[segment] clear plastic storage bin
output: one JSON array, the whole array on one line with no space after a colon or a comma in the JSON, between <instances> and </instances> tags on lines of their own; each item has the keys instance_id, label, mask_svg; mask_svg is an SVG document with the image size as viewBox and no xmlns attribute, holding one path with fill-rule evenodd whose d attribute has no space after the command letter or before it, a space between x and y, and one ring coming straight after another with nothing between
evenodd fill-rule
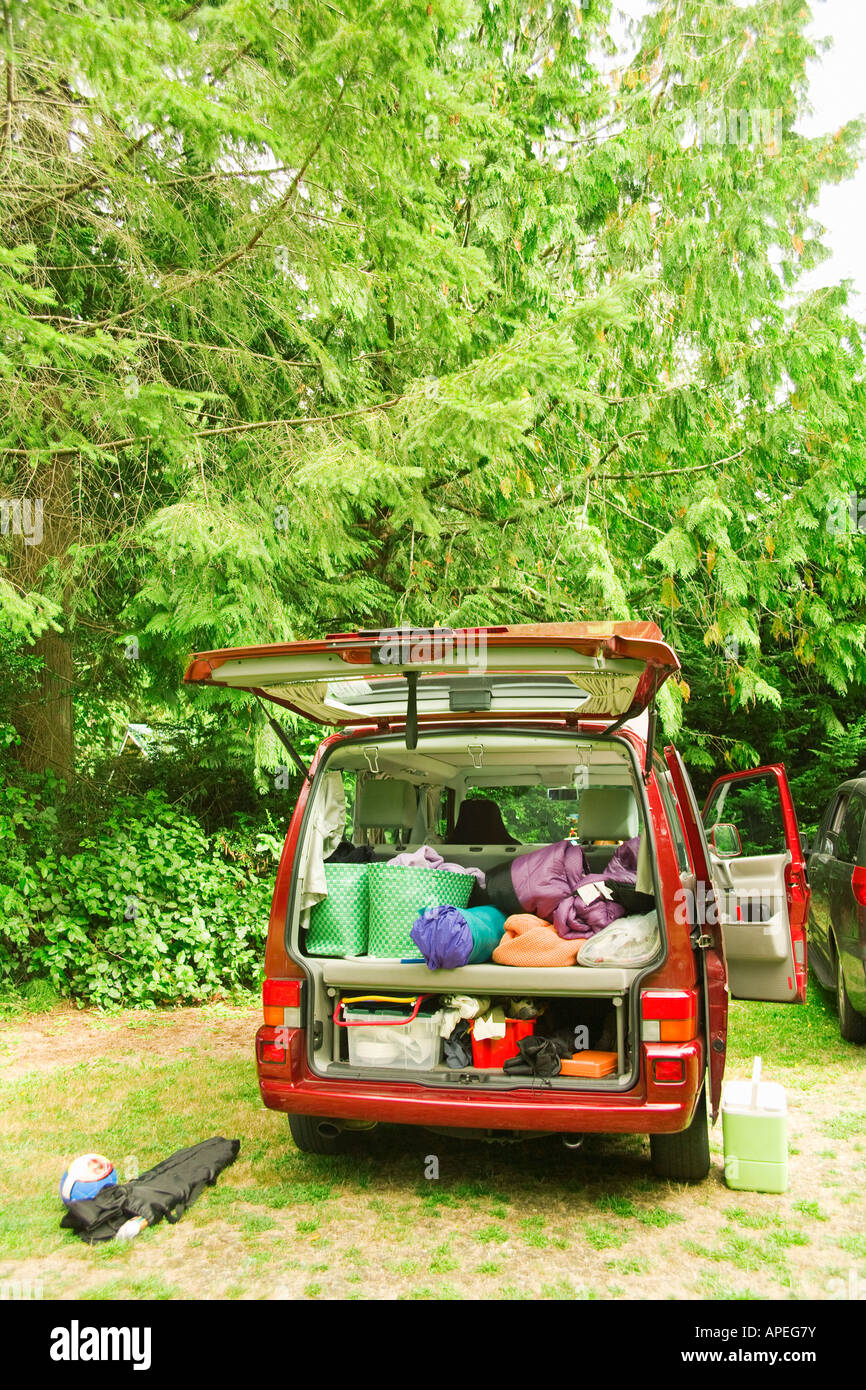
<instances>
[{"instance_id":1,"label":"clear plastic storage bin","mask_svg":"<svg viewBox=\"0 0 866 1390\"><path fill-rule=\"evenodd\" d=\"M389 1067L413 1070L427 1070L441 1061L442 1041L440 1036L441 1010L431 1013L417 1012L413 1018L411 1006L376 1006L360 1003L343 1005L344 1018L340 1021L348 1030L349 1061L353 1065L368 1067Z\"/></svg>"}]
</instances>

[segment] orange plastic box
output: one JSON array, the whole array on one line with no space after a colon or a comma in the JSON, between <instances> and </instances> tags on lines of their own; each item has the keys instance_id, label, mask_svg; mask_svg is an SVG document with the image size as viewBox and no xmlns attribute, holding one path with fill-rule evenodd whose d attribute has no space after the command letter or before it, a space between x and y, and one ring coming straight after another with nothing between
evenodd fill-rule
<instances>
[{"instance_id":1,"label":"orange plastic box","mask_svg":"<svg viewBox=\"0 0 866 1390\"><path fill-rule=\"evenodd\" d=\"M571 1059L563 1060L561 1066L561 1074L596 1079L604 1077L617 1071L617 1054L613 1052L588 1050L575 1053Z\"/></svg>"}]
</instances>

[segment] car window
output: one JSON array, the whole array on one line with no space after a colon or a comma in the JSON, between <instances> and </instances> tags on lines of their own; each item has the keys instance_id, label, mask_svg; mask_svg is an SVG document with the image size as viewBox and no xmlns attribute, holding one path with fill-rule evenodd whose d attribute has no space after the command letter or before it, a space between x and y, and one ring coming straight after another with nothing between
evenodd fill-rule
<instances>
[{"instance_id":1,"label":"car window","mask_svg":"<svg viewBox=\"0 0 866 1390\"><path fill-rule=\"evenodd\" d=\"M690 866L687 844L670 781L670 776L659 759L654 759L657 780L679 867L682 872L689 872Z\"/></svg>"},{"instance_id":2,"label":"car window","mask_svg":"<svg viewBox=\"0 0 866 1390\"><path fill-rule=\"evenodd\" d=\"M716 789L704 813L704 823L709 837L714 826L720 823L733 824L739 832L743 856L754 856L780 853L788 849L785 831L781 800L776 779L772 773L758 773L754 776L726 782Z\"/></svg>"},{"instance_id":3,"label":"car window","mask_svg":"<svg viewBox=\"0 0 866 1390\"><path fill-rule=\"evenodd\" d=\"M813 852L820 854L832 854L835 834L839 831L846 810L848 799L848 793L836 795L827 808L814 841Z\"/></svg>"},{"instance_id":4,"label":"car window","mask_svg":"<svg viewBox=\"0 0 866 1390\"><path fill-rule=\"evenodd\" d=\"M859 845L866 807L866 799L854 793L848 802L836 841L833 857L841 862L854 865L857 861Z\"/></svg>"}]
</instances>

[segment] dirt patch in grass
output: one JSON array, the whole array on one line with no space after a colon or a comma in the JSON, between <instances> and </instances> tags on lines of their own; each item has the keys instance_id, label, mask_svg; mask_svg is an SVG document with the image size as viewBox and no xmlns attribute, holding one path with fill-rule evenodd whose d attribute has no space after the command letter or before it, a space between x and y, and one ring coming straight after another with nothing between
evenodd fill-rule
<instances>
[{"instance_id":1,"label":"dirt patch in grass","mask_svg":"<svg viewBox=\"0 0 866 1390\"><path fill-rule=\"evenodd\" d=\"M235 1058L244 1051L253 1059L255 1034L261 1020L260 1007L238 1008L223 1004L205 1006L161 1011L131 1010L119 1015L104 1015L95 1010L79 1010L69 1007L29 1016L26 1021L0 1021L0 1083L18 1079L33 1071L45 1072L76 1065L93 1056L143 1063L152 1058L168 1059L204 1050L215 1059Z\"/></svg>"},{"instance_id":2,"label":"dirt patch in grass","mask_svg":"<svg viewBox=\"0 0 866 1390\"><path fill-rule=\"evenodd\" d=\"M730 1076L746 1077L752 1048L760 1042L767 1074L787 1085L790 1113L790 1187L782 1196L731 1191L725 1185L720 1125L710 1131L714 1166L707 1182L692 1188L657 1181L650 1171L648 1145L643 1138L588 1137L580 1152L567 1152L555 1136L517 1145L489 1146L398 1126L351 1137L347 1154L329 1159L298 1153L283 1118L262 1108L251 1055L258 1010L225 1007L108 1017L67 1011L0 1026L4 1078L0 1134L0 1282L30 1280L47 1298L432 1299L822 1299L847 1296L853 1280L866 1280L866 1114L862 1098L866 1050L839 1043L836 1023L817 1000L810 1017L788 1014L767 1028L757 1006L736 1006L733 1025L743 1044L731 1053ZM240 1158L175 1226L159 1226L128 1246L87 1247L58 1226L57 1180L67 1157L89 1148L136 1159L142 1169L182 1146L217 1133L242 1139ZM791 1028L801 1028L810 1048L791 1040Z\"/></svg>"}]
</instances>

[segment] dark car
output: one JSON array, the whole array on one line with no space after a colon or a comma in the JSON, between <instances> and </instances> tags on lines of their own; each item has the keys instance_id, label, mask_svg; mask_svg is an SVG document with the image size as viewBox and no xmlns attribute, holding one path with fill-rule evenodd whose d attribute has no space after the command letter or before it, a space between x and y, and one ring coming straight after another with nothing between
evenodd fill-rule
<instances>
[{"instance_id":1,"label":"dark car","mask_svg":"<svg viewBox=\"0 0 866 1390\"><path fill-rule=\"evenodd\" d=\"M808 866L812 897L808 929L811 961L819 982L836 993L842 1038L859 1043L866 1043L866 774L845 783L835 793L826 810L813 844Z\"/></svg>"}]
</instances>

